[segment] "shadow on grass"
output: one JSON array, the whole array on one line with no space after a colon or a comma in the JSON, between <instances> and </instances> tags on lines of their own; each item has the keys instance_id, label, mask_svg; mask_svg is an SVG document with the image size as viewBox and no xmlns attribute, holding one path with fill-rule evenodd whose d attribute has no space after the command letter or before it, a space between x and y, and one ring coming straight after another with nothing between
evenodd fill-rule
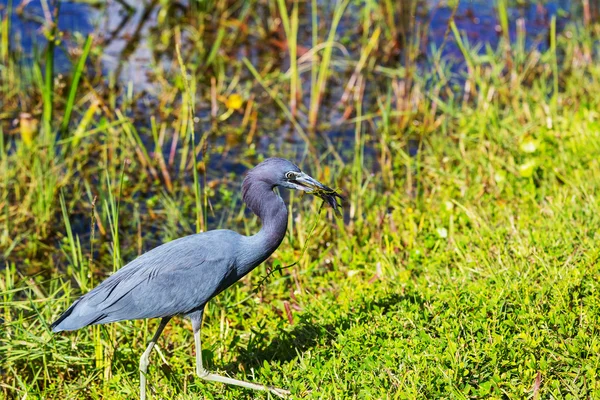
<instances>
[{"instance_id":1,"label":"shadow on grass","mask_svg":"<svg viewBox=\"0 0 600 400\"><path fill-rule=\"evenodd\" d=\"M382 298L363 301L355 306L331 323L325 324L319 324L319 315L311 313L304 313L299 316L299 322L295 324L292 330L279 332L271 341L268 335L258 336L249 343L246 349L238 348L239 355L236 361L218 367L232 373L239 372L241 365L247 371L252 368L259 368L265 361L288 362L302 353L318 345L328 346L335 340L339 333L350 329L357 323L365 322L374 313L384 314L393 311L400 302L409 302L422 307L425 301L421 296L410 296L393 293Z\"/></svg>"}]
</instances>

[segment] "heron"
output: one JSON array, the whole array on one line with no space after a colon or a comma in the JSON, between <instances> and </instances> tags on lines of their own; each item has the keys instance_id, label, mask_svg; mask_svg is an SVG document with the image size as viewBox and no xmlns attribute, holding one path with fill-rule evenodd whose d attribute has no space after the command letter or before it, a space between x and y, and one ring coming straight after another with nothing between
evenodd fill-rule
<instances>
[{"instance_id":1,"label":"heron","mask_svg":"<svg viewBox=\"0 0 600 400\"><path fill-rule=\"evenodd\" d=\"M141 400L146 399L146 380L150 354L159 337L173 316L187 316L191 321L194 337L196 356L196 374L204 380L239 386L250 389L267 391L284 398L290 391L210 373L203 365L201 346L201 326L206 303L239 280L263 262L279 247L287 231L288 210L284 201L274 189L279 188L291 189L314 194L320 197L336 211L340 205L337 200L343 198L333 190L300 170L297 165L288 160L280 158L268 158L249 171L242 182L242 199L249 209L261 220L262 226L257 234L246 236L230 230L213 230L183 237L163 244L141 255L114 273L93 289L76 300L51 326L53 332L71 331L92 325L139 319L160 318L159 326L142 355L139 363Z\"/></svg>"}]
</instances>

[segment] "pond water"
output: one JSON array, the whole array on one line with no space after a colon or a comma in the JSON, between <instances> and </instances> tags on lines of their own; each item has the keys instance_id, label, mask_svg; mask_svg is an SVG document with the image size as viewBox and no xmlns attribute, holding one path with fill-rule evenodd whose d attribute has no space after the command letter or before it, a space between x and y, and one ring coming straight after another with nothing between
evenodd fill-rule
<instances>
[{"instance_id":1,"label":"pond water","mask_svg":"<svg viewBox=\"0 0 600 400\"><path fill-rule=\"evenodd\" d=\"M125 3L114 1L92 5L82 2L59 1L58 28L63 33L64 49L69 47L73 36L93 33L102 38L104 43L103 67L108 71L114 71L120 68L120 79L137 83L145 83L148 75L144 73L151 55L145 38L150 30L157 27L157 12L159 4L155 2L146 3L129 0L131 5L129 10ZM515 40L518 20L523 20L526 33L526 48L538 47L541 51L546 46L551 17L556 15L559 32L568 21L581 19L580 3L569 0L551 1L520 1L508 7L511 40ZM11 37L26 55L41 50L46 41L43 29L44 21L53 20L57 2L34 0L30 1L0 0L0 17L3 17L12 3ZM456 26L466 34L471 44L488 44L495 48L500 38L500 32L496 2L481 0L464 0L459 2L455 15ZM426 52L434 46L439 48L444 39L449 19L454 11L454 1L434 0L417 1L408 19L429 28L424 47ZM57 49L55 61L59 72L66 72L72 66L64 50ZM445 56L460 56L460 51L453 40L448 40L443 51ZM355 29L351 12L348 18L342 20L340 30ZM300 45L310 46L310 35L299 35L306 41ZM310 21L304 21L308 29ZM137 38L133 44L131 38Z\"/></svg>"}]
</instances>

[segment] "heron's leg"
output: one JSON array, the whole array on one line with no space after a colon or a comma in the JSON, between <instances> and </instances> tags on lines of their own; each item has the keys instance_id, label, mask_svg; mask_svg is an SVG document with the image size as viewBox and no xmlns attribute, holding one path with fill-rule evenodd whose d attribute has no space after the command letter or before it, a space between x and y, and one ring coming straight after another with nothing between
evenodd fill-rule
<instances>
[{"instance_id":1,"label":"heron's leg","mask_svg":"<svg viewBox=\"0 0 600 400\"><path fill-rule=\"evenodd\" d=\"M243 381L211 373L203 368L201 349L200 328L194 334L196 350L196 366L197 374L200 378L211 381L219 382L227 384L235 385L250 389L268 391L282 398L291 393L289 391Z\"/></svg>"},{"instance_id":2,"label":"heron's leg","mask_svg":"<svg viewBox=\"0 0 600 400\"><path fill-rule=\"evenodd\" d=\"M170 319L170 317L162 318L159 326L153 337L149 343L145 351L142 355L140 359L140 400L146 400L146 378L147 368L149 364L149 357L152 350L156 342Z\"/></svg>"}]
</instances>

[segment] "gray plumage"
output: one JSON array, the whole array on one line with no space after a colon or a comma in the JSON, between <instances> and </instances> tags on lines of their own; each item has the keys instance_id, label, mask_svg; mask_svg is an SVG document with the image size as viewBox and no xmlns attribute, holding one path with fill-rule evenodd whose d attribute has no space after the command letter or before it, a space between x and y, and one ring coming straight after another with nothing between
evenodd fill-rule
<instances>
[{"instance_id":1,"label":"gray plumage","mask_svg":"<svg viewBox=\"0 0 600 400\"><path fill-rule=\"evenodd\" d=\"M288 213L285 203L272 189L279 187L314 192L335 208L337 203L335 192L302 172L297 166L285 159L269 158L249 171L242 185L242 196L245 203L262 221L262 229L254 236L245 236L229 230L215 230L184 237L159 246L135 259L109 277L95 288L75 301L51 326L54 332L75 330L90 325L126 320L152 318L163 318L162 327L175 315L184 315L191 318L195 335L200 329L204 307L208 301L236 282L269 257L281 243L287 230ZM230 377L220 381L253 388L284 392L279 389L244 385L240 381L230 382ZM145 397L144 385L141 390ZM153 341L147 353L152 349Z\"/></svg>"},{"instance_id":2,"label":"gray plumage","mask_svg":"<svg viewBox=\"0 0 600 400\"><path fill-rule=\"evenodd\" d=\"M239 272L236 252L241 248L242 238L233 231L220 230L184 237L162 245L140 256L112 275L91 291L78 299L52 327L53 331L74 330L93 324L101 324L132 319L157 318L190 313L201 307L222 290L239 279L243 274Z\"/></svg>"}]
</instances>

